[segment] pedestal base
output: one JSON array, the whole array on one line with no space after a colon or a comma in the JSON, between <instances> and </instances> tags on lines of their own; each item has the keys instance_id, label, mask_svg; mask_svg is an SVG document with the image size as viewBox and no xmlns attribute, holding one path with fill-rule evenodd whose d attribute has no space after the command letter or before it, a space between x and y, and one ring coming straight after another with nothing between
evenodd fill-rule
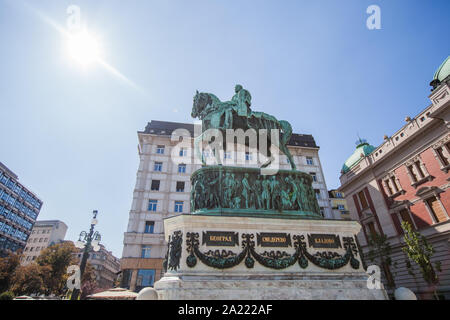
<instances>
[{"instance_id":1,"label":"pedestal base","mask_svg":"<svg viewBox=\"0 0 450 320\"><path fill-rule=\"evenodd\" d=\"M383 300L387 299L385 291L381 289L367 289L367 277L354 277L343 274L339 275L306 276L302 279L279 279L273 274L271 280L259 279L241 279L230 277L226 279L212 279L206 276L185 277L175 276L166 276L154 284L160 300Z\"/></svg>"},{"instance_id":2,"label":"pedestal base","mask_svg":"<svg viewBox=\"0 0 450 320\"><path fill-rule=\"evenodd\" d=\"M355 236L361 227L356 221L269 218L263 217L245 217L186 215L180 215L164 220L165 237L169 244L165 265L167 272L154 286L158 293L159 299L193 299L197 300L228 299L264 300L269 299L388 299L384 289L369 289L368 277L363 268Z\"/></svg>"}]
</instances>

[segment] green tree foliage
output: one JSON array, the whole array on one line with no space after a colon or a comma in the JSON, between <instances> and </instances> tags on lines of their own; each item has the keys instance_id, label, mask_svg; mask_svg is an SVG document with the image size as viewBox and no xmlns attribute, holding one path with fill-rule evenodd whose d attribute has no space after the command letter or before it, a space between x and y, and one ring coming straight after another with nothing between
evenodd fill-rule
<instances>
[{"instance_id":1,"label":"green tree foliage","mask_svg":"<svg viewBox=\"0 0 450 320\"><path fill-rule=\"evenodd\" d=\"M8 290L12 282L12 278L15 270L20 264L20 255L15 253L9 253L6 257L2 258L0 258L0 293Z\"/></svg>"},{"instance_id":2,"label":"green tree foliage","mask_svg":"<svg viewBox=\"0 0 450 320\"><path fill-rule=\"evenodd\" d=\"M395 287L395 283L392 277L388 273L387 267L388 269L392 264L391 254L392 250L390 244L387 240L387 236L378 234L379 233L375 233L369 237L368 246L369 244L370 249L366 257L373 263L376 259L381 264L381 268L384 274L387 281L387 286L393 288Z\"/></svg>"},{"instance_id":3,"label":"green tree foliage","mask_svg":"<svg viewBox=\"0 0 450 320\"><path fill-rule=\"evenodd\" d=\"M16 296L34 294L39 295L45 292L45 288L43 278L43 274L49 271L49 266L39 266L34 263L25 266L21 266L17 267L13 274L12 281L10 289Z\"/></svg>"},{"instance_id":4,"label":"green tree foliage","mask_svg":"<svg viewBox=\"0 0 450 320\"><path fill-rule=\"evenodd\" d=\"M435 270L441 271L440 262L437 262L434 267L431 262L431 258L434 253L434 249L431 244L429 244L426 238L418 232L414 231L411 225L407 222L403 221L401 225L404 231L404 239L406 246L402 248L402 249L408 257L410 261L414 262L419 266L422 276L426 283L434 287L439 283L439 278ZM437 298L436 291L435 293Z\"/></svg>"},{"instance_id":5,"label":"green tree foliage","mask_svg":"<svg viewBox=\"0 0 450 320\"><path fill-rule=\"evenodd\" d=\"M73 243L69 242L65 242L53 245L43 250L40 255L36 260L36 262L39 266L48 268L42 274L43 279L46 290L45 291L46 295L52 294L59 295L63 294L68 276L67 271L68 266L72 265L76 261L73 254L77 252L77 250Z\"/></svg>"},{"instance_id":6,"label":"green tree foliage","mask_svg":"<svg viewBox=\"0 0 450 320\"><path fill-rule=\"evenodd\" d=\"M0 293L0 301L5 300L13 300L15 296L13 292L9 291L4 291L6 292Z\"/></svg>"}]
</instances>

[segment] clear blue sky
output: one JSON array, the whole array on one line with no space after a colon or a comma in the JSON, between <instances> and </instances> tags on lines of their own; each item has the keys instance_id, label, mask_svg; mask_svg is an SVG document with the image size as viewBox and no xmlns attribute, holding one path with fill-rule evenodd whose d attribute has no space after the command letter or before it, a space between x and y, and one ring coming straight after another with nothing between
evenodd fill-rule
<instances>
[{"instance_id":1,"label":"clear blue sky","mask_svg":"<svg viewBox=\"0 0 450 320\"><path fill-rule=\"evenodd\" d=\"M67 239L75 240L80 231L88 229L92 210L99 209L99 230L103 236L103 243L120 258L122 251L123 233L126 229L138 164L137 133L152 119L189 122L194 90L214 93L222 100L231 98L235 84L240 83L252 93L254 110L260 110L290 121L295 132L312 134L321 148L320 155L328 188L338 188L341 165L354 150L357 133L374 145L381 144L384 134L390 135L403 125L405 116L414 116L429 104L430 82L435 70L450 53L448 30L449 1L373 0L335 1L236 1L232 0L176 1L119 1L111 0L29 1L32 10L19 0L0 0L0 136L0 160L18 174L21 181L45 201L39 219L61 219L69 225ZM132 82L135 87L95 65L83 70L67 57L63 36L41 18L45 16L65 28L67 16L66 9L71 4L78 5L90 31L99 36L104 59ZM366 9L371 3L381 7L381 30L368 30Z\"/></svg>"}]
</instances>

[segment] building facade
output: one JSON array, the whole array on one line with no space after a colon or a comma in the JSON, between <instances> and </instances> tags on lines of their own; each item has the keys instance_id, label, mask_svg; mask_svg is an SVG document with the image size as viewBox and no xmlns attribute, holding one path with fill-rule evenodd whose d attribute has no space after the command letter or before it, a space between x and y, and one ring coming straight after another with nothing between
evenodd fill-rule
<instances>
[{"instance_id":1,"label":"building facade","mask_svg":"<svg viewBox=\"0 0 450 320\"><path fill-rule=\"evenodd\" d=\"M18 181L18 176L4 165L0 161L0 256L4 256L10 252L15 252L19 250L23 250L37 218L42 207L43 202L37 196Z\"/></svg>"},{"instance_id":2,"label":"building facade","mask_svg":"<svg viewBox=\"0 0 450 320\"><path fill-rule=\"evenodd\" d=\"M328 191L332 211L333 215L333 219L351 220L347 204L347 202L343 193L335 189L333 189Z\"/></svg>"},{"instance_id":3,"label":"building facade","mask_svg":"<svg viewBox=\"0 0 450 320\"><path fill-rule=\"evenodd\" d=\"M342 169L340 192L344 192L352 219L357 220L362 224L362 230L357 238L366 254L369 249L368 242L371 236L376 233L386 236L392 248L391 256L393 264L380 265L385 285L392 288L403 286L412 289L420 298L429 298L433 287L424 282L419 269L413 262L409 267L406 256L401 249L404 245L402 221L408 222L425 237L435 250L432 263L440 262L442 271L438 273L440 280L437 290L440 297L450 298L450 183L450 86L450 61L448 58L438 70L431 84L433 88L429 97L432 103L414 118L407 117L405 125L390 137L385 136L382 144L375 148L364 141L360 141L355 152L345 163Z\"/></svg>"},{"instance_id":4,"label":"building facade","mask_svg":"<svg viewBox=\"0 0 450 320\"><path fill-rule=\"evenodd\" d=\"M26 265L30 263L35 260L39 256L41 251L46 248L54 244L60 243L64 240L68 227L64 222L57 220L44 220L40 221L36 221L33 227L31 234L28 239L25 249L23 251L23 255L21 258L21 264Z\"/></svg>"},{"instance_id":5,"label":"building facade","mask_svg":"<svg viewBox=\"0 0 450 320\"><path fill-rule=\"evenodd\" d=\"M120 270L120 260L116 257L101 244L100 245L100 251L90 251L87 262L91 265L94 271L96 278L97 287L100 289L109 289L113 288L119 272ZM83 254L84 249L80 249L76 255L77 259L81 259Z\"/></svg>"},{"instance_id":6,"label":"building facade","mask_svg":"<svg viewBox=\"0 0 450 320\"><path fill-rule=\"evenodd\" d=\"M202 165L193 163L190 152L193 146L194 128L193 124L167 122L161 121L150 121L143 132L138 132L139 144L138 148L140 161L127 230L124 235L124 247L121 261L122 277L122 286L137 291L144 287L150 286L162 276L163 268L163 262L167 249L167 244L164 238L163 219L182 213L190 213L190 175ZM289 148L298 169L312 175L313 179L313 184L322 214L326 218L333 218L326 185L318 153L319 149L311 135L293 134L289 143ZM172 133L178 129L184 130L186 147L174 149L181 139L171 139ZM291 169L287 159L283 154L280 158L280 169ZM173 161L173 151L178 160ZM250 160L251 154L246 154L246 159Z\"/></svg>"}]
</instances>

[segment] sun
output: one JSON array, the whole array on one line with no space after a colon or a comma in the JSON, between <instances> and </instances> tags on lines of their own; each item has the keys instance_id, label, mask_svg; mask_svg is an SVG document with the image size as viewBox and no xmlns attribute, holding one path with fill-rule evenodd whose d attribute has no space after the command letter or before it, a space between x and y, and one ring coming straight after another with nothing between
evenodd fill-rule
<instances>
[{"instance_id":1,"label":"sun","mask_svg":"<svg viewBox=\"0 0 450 320\"><path fill-rule=\"evenodd\" d=\"M99 60L100 56L100 48L97 39L85 31L83 31L69 36L68 43L68 48L69 54L73 59L79 63L84 66L88 65Z\"/></svg>"}]
</instances>

